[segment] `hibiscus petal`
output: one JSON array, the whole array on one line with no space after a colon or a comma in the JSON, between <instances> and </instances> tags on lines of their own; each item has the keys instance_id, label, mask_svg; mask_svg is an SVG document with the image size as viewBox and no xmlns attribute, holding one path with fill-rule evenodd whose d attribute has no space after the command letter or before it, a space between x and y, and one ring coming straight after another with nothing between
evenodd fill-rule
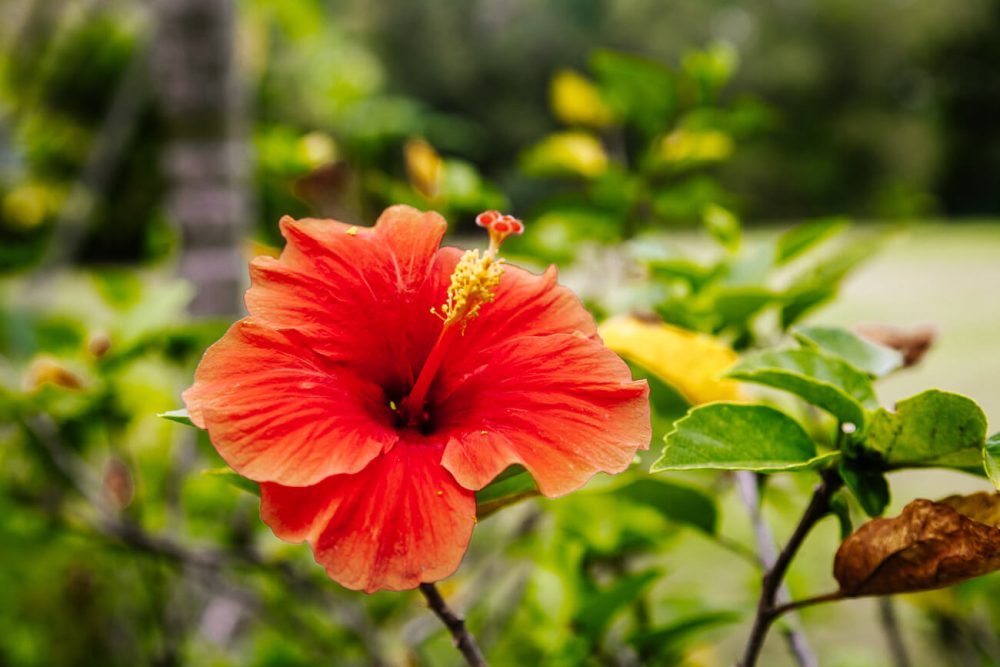
<instances>
[{"instance_id":1,"label":"hibiscus petal","mask_svg":"<svg viewBox=\"0 0 1000 667\"><path fill-rule=\"evenodd\" d=\"M280 226L288 244L279 259L260 257L251 262L251 287L245 298L251 316L275 328L294 330L309 341L317 352L387 387L406 388L414 376L441 326L418 296L431 273L436 252L447 224L436 212L422 213L409 207L395 206L385 211L373 228L354 227L330 220L284 218Z\"/></svg>"},{"instance_id":2,"label":"hibiscus petal","mask_svg":"<svg viewBox=\"0 0 1000 667\"><path fill-rule=\"evenodd\" d=\"M398 439L384 391L377 385L334 367L293 337L245 319L232 326L222 339L208 349L195 374L195 383L183 396L193 423L208 430L212 442L223 458L240 474L258 481L274 481L296 486L310 485L335 474L356 472Z\"/></svg>"},{"instance_id":3,"label":"hibiscus petal","mask_svg":"<svg viewBox=\"0 0 1000 667\"><path fill-rule=\"evenodd\" d=\"M441 374L434 414L440 416L435 428L450 439L441 462L465 488L481 489L511 464L522 464L531 472L542 493L551 497L565 494L585 484L596 472L619 473L629 465L638 449L647 449L651 437L648 392L645 382L633 382L626 364L598 341L582 335L556 334L509 339L478 356L478 366L463 374Z\"/></svg>"},{"instance_id":4,"label":"hibiscus petal","mask_svg":"<svg viewBox=\"0 0 1000 667\"><path fill-rule=\"evenodd\" d=\"M261 516L279 538L295 542L310 541L317 562L324 566L329 576L345 587L367 591L408 589L449 576L459 565L468 545L475 522L475 495L457 484L451 474L440 465L443 445L411 435L391 450L375 459L361 472L350 475L337 475L310 487L300 488L271 484L261 485Z\"/></svg>"}]
</instances>

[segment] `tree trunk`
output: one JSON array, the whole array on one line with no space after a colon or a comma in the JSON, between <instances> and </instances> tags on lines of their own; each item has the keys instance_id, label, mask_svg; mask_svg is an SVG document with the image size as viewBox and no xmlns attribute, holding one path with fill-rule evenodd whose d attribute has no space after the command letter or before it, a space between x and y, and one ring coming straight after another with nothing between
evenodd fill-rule
<instances>
[{"instance_id":1,"label":"tree trunk","mask_svg":"<svg viewBox=\"0 0 1000 667\"><path fill-rule=\"evenodd\" d=\"M164 167L168 184L167 213L180 229L182 241L179 274L193 283L198 291L190 309L193 314L223 316L239 313L245 272L240 249L251 216L247 184L251 156L243 122L244 106L235 63L233 0L154 0L156 35L151 66L161 111L170 131Z\"/></svg>"}]
</instances>

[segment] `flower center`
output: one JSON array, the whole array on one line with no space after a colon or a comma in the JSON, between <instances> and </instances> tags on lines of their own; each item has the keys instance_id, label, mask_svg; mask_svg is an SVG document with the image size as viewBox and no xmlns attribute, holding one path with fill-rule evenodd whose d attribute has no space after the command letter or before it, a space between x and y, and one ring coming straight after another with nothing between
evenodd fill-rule
<instances>
[{"instance_id":1,"label":"flower center","mask_svg":"<svg viewBox=\"0 0 1000 667\"><path fill-rule=\"evenodd\" d=\"M443 326L436 341L423 365L410 393L400 404L396 410L406 425L415 427L426 424L429 419L426 409L426 399L433 380L445 357L446 351L456 336L464 335L468 324L478 316L482 307L494 301L503 271L504 260L496 255L507 236L523 234L524 226L521 221L509 215L503 215L496 211L488 211L477 215L476 224L489 230L490 246L481 256L479 249L465 251L452 274L446 301L438 308L432 308L430 312L442 320Z\"/></svg>"}]
</instances>

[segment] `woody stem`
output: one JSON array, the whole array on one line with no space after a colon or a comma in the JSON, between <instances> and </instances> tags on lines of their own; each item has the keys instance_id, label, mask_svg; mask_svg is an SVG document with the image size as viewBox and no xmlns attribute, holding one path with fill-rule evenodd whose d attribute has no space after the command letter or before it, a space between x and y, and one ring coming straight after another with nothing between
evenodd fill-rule
<instances>
[{"instance_id":1,"label":"woody stem","mask_svg":"<svg viewBox=\"0 0 1000 667\"><path fill-rule=\"evenodd\" d=\"M419 589L426 599L429 607L448 629L452 635L456 647L462 654L468 664L472 667L487 667L487 663L474 638L465 627L464 619L451 610L433 583L421 583Z\"/></svg>"},{"instance_id":2,"label":"woody stem","mask_svg":"<svg viewBox=\"0 0 1000 667\"><path fill-rule=\"evenodd\" d=\"M814 490L811 500L793 533L773 564L763 576L761 593L756 614L750 636L747 641L742 659L738 663L739 667L755 667L769 629L776 618L776 599L779 588L789 566L808 534L818 521L829 513L831 498L844 483L835 469L821 471L821 482Z\"/></svg>"}]
</instances>

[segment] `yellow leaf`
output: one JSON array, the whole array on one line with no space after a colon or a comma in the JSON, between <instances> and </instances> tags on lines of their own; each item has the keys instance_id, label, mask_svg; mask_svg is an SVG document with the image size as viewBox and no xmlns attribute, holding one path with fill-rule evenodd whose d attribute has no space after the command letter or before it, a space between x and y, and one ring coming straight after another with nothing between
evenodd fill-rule
<instances>
[{"instance_id":1,"label":"yellow leaf","mask_svg":"<svg viewBox=\"0 0 1000 667\"><path fill-rule=\"evenodd\" d=\"M734 146L731 137L725 133L716 130L696 131L681 129L677 129L661 139L659 149L659 156L661 160L668 163L687 162L708 162L725 160L732 154Z\"/></svg>"},{"instance_id":2,"label":"yellow leaf","mask_svg":"<svg viewBox=\"0 0 1000 667\"><path fill-rule=\"evenodd\" d=\"M651 322L630 316L614 318L603 323L598 330L607 346L625 358L641 366L661 380L677 389L692 405L725 400L740 400L742 396L737 382L719 377L738 360L738 355L729 347L713 337L693 332L661 322Z\"/></svg>"},{"instance_id":3,"label":"yellow leaf","mask_svg":"<svg viewBox=\"0 0 1000 667\"><path fill-rule=\"evenodd\" d=\"M562 70L553 77L550 86L550 102L554 115L561 121L569 125L577 125L595 128L605 128L613 122L612 112L601 97L600 92L592 82L574 71Z\"/></svg>"},{"instance_id":4,"label":"yellow leaf","mask_svg":"<svg viewBox=\"0 0 1000 667\"><path fill-rule=\"evenodd\" d=\"M524 157L524 167L530 173L541 175L575 174L590 178L600 176L608 167L608 157L601 142L591 134L581 131L569 131L550 135L528 150Z\"/></svg>"},{"instance_id":5,"label":"yellow leaf","mask_svg":"<svg viewBox=\"0 0 1000 667\"><path fill-rule=\"evenodd\" d=\"M404 148L404 155L408 177L413 188L426 197L433 198L438 194L442 175L443 160L431 145L423 139L414 138L407 141Z\"/></svg>"},{"instance_id":6,"label":"yellow leaf","mask_svg":"<svg viewBox=\"0 0 1000 667\"><path fill-rule=\"evenodd\" d=\"M22 184L9 191L2 199L2 207L3 218L10 226L25 229L30 229L38 226L44 222L47 216L57 205L54 194L42 185L32 184Z\"/></svg>"}]
</instances>

